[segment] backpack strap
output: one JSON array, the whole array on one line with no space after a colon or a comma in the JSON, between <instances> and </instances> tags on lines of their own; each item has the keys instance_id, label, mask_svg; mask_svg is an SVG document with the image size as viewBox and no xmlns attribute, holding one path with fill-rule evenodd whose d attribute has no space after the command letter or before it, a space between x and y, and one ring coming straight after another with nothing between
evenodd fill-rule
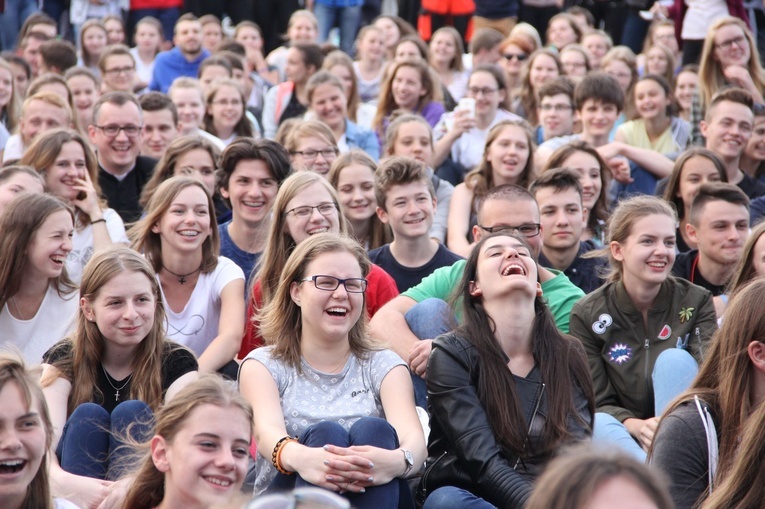
<instances>
[{"instance_id":1,"label":"backpack strap","mask_svg":"<svg viewBox=\"0 0 765 509\"><path fill-rule=\"evenodd\" d=\"M709 494L711 495L713 491L713 484L718 465L719 455L718 441L716 427L710 413L707 405L702 403L697 394L694 398L695 404L700 416L706 433L708 449L708 463L709 467L708 474L708 478Z\"/></svg>"}]
</instances>

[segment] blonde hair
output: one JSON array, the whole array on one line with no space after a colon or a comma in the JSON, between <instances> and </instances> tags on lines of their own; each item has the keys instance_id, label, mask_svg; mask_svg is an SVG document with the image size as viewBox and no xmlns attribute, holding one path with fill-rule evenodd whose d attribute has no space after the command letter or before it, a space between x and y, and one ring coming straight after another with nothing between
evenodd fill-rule
<instances>
[{"instance_id":1,"label":"blonde hair","mask_svg":"<svg viewBox=\"0 0 765 509\"><path fill-rule=\"evenodd\" d=\"M340 65L347 69L351 78L352 85L351 90L345 92L347 99L347 116L351 121L356 122L358 109L360 101L358 89L358 79L351 58L345 53L339 50L336 50L331 52L326 56L322 65L322 70L331 71L332 67Z\"/></svg>"},{"instance_id":2,"label":"blonde hair","mask_svg":"<svg viewBox=\"0 0 765 509\"><path fill-rule=\"evenodd\" d=\"M15 128L19 120L21 105L21 97L18 93L14 77L13 69L9 63L0 57L0 69L3 69L10 73L10 78L12 90L11 95L7 104L0 108L0 117L5 114L5 123L8 130L12 132Z\"/></svg>"},{"instance_id":3,"label":"blonde hair","mask_svg":"<svg viewBox=\"0 0 765 509\"><path fill-rule=\"evenodd\" d=\"M420 59L404 59L406 60L392 62L386 70L386 76L381 86L377 111L373 120L372 125L373 129L378 130L382 130L384 119L398 108L393 96L392 89L393 82L397 73L401 68L406 67L415 69L420 75L421 85L427 92L419 99L415 113L421 112L425 105L433 101L439 101L442 99L441 90L435 81L427 63Z\"/></svg>"},{"instance_id":4,"label":"blonde hair","mask_svg":"<svg viewBox=\"0 0 765 509\"><path fill-rule=\"evenodd\" d=\"M297 150L302 140L308 137L313 137L321 139L332 147L337 148L337 144L331 130L322 122L315 120L308 120L297 123L290 131L286 138L285 148L292 154Z\"/></svg>"}]
</instances>

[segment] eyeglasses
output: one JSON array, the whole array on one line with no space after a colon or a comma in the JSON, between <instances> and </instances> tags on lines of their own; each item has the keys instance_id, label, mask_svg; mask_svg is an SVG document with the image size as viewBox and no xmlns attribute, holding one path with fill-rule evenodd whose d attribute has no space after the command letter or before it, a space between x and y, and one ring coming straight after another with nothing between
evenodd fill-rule
<instances>
[{"instance_id":1,"label":"eyeglasses","mask_svg":"<svg viewBox=\"0 0 765 509\"><path fill-rule=\"evenodd\" d=\"M533 237L539 234L541 230L541 225L538 223L533 223L529 224L525 224L518 226L501 225L492 227L489 227L478 225L481 229L489 233L503 232L504 233L518 233L525 237Z\"/></svg>"},{"instance_id":2,"label":"eyeglasses","mask_svg":"<svg viewBox=\"0 0 765 509\"><path fill-rule=\"evenodd\" d=\"M468 90L471 95L476 96L482 95L485 97L489 96L495 93L499 89L495 88L485 87L486 88L470 87L469 86Z\"/></svg>"},{"instance_id":3,"label":"eyeglasses","mask_svg":"<svg viewBox=\"0 0 765 509\"><path fill-rule=\"evenodd\" d=\"M294 155L296 154L300 155L306 159L311 160L316 158L320 154L326 159L328 159L336 157L338 153L338 149L333 147L331 148L327 148L320 150L316 150L310 149L302 151L294 151L290 152Z\"/></svg>"},{"instance_id":4,"label":"eyeglasses","mask_svg":"<svg viewBox=\"0 0 765 509\"><path fill-rule=\"evenodd\" d=\"M519 61L520 62L525 61L528 57L528 55L524 54L513 54L509 53L507 54L503 54L503 58L507 60L511 60L515 59Z\"/></svg>"},{"instance_id":5,"label":"eyeglasses","mask_svg":"<svg viewBox=\"0 0 765 509\"><path fill-rule=\"evenodd\" d=\"M297 217L302 218L307 218L312 214L314 209L317 209L322 216L327 216L338 212L335 203L330 202L326 202L315 206L302 206L296 207L285 212L285 215L292 213Z\"/></svg>"},{"instance_id":6,"label":"eyeglasses","mask_svg":"<svg viewBox=\"0 0 765 509\"><path fill-rule=\"evenodd\" d=\"M104 73L109 75L116 76L120 74L128 74L135 71L135 67L130 66L132 67L123 67L104 70Z\"/></svg>"},{"instance_id":7,"label":"eyeglasses","mask_svg":"<svg viewBox=\"0 0 765 509\"><path fill-rule=\"evenodd\" d=\"M243 105L242 101L237 99L231 100L221 99L223 100L216 100L212 101L212 104L226 107L229 106L233 106L235 107Z\"/></svg>"},{"instance_id":8,"label":"eyeglasses","mask_svg":"<svg viewBox=\"0 0 765 509\"><path fill-rule=\"evenodd\" d=\"M737 36L737 37L722 42L716 45L716 47L721 49L728 50L735 44L738 48L743 48L746 42L746 38L743 36Z\"/></svg>"},{"instance_id":9,"label":"eyeglasses","mask_svg":"<svg viewBox=\"0 0 765 509\"><path fill-rule=\"evenodd\" d=\"M573 105L559 104L541 104L539 107L540 110L546 112L554 111L557 112L564 112L573 110Z\"/></svg>"},{"instance_id":10,"label":"eyeglasses","mask_svg":"<svg viewBox=\"0 0 765 509\"><path fill-rule=\"evenodd\" d=\"M94 125L94 127L101 130L106 136L111 137L115 137L119 135L120 131L124 131L127 136L132 138L137 136L141 132L142 126L130 125L122 126L110 124L105 126Z\"/></svg>"},{"instance_id":11,"label":"eyeglasses","mask_svg":"<svg viewBox=\"0 0 765 509\"><path fill-rule=\"evenodd\" d=\"M368 281L362 278L350 278L342 279L327 275L313 275L300 280L298 282L304 282L313 281L316 288L325 291L335 291L342 284L347 292L352 293L364 293L367 287Z\"/></svg>"}]
</instances>

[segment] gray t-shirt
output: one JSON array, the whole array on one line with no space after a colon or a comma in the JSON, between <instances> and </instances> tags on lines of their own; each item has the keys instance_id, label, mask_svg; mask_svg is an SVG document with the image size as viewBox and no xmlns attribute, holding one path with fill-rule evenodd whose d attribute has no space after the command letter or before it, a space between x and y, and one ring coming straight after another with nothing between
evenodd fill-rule
<instances>
[{"instance_id":1,"label":"gray t-shirt","mask_svg":"<svg viewBox=\"0 0 765 509\"><path fill-rule=\"evenodd\" d=\"M277 385L287 433L292 436L301 436L308 427L323 421L337 422L347 430L361 417L385 417L380 398L380 390L383 379L394 367L406 364L399 356L390 350L371 351L367 360L351 355L340 373L330 374L319 372L301 359L302 374L281 360L273 359L271 346L251 350L243 362L253 359L264 365L272 375ZM254 491L256 495L264 491L275 477L276 471L270 460L271 450L259 448L255 466L257 475Z\"/></svg>"}]
</instances>

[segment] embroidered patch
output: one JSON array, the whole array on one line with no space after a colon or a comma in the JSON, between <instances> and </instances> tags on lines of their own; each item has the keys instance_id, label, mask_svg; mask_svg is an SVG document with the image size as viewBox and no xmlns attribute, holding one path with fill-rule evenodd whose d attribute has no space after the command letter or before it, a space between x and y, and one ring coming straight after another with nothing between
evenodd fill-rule
<instances>
[{"instance_id":1,"label":"embroidered patch","mask_svg":"<svg viewBox=\"0 0 765 509\"><path fill-rule=\"evenodd\" d=\"M695 308L693 307L690 307L686 308L682 308L680 312L679 313L679 318L681 323L684 323L692 318Z\"/></svg>"},{"instance_id":2,"label":"embroidered patch","mask_svg":"<svg viewBox=\"0 0 765 509\"><path fill-rule=\"evenodd\" d=\"M598 318L598 320L592 324L592 330L597 334L603 334L606 330L613 322L612 317L608 314L601 314Z\"/></svg>"},{"instance_id":3,"label":"embroidered patch","mask_svg":"<svg viewBox=\"0 0 765 509\"><path fill-rule=\"evenodd\" d=\"M611 361L619 365L623 364L631 359L633 353L632 349L625 344L619 344L617 343L610 349L608 354Z\"/></svg>"},{"instance_id":4,"label":"embroidered patch","mask_svg":"<svg viewBox=\"0 0 765 509\"><path fill-rule=\"evenodd\" d=\"M665 340L669 338L672 332L672 331L671 327L667 324L665 324L661 330L658 336L658 339L663 340Z\"/></svg>"}]
</instances>

